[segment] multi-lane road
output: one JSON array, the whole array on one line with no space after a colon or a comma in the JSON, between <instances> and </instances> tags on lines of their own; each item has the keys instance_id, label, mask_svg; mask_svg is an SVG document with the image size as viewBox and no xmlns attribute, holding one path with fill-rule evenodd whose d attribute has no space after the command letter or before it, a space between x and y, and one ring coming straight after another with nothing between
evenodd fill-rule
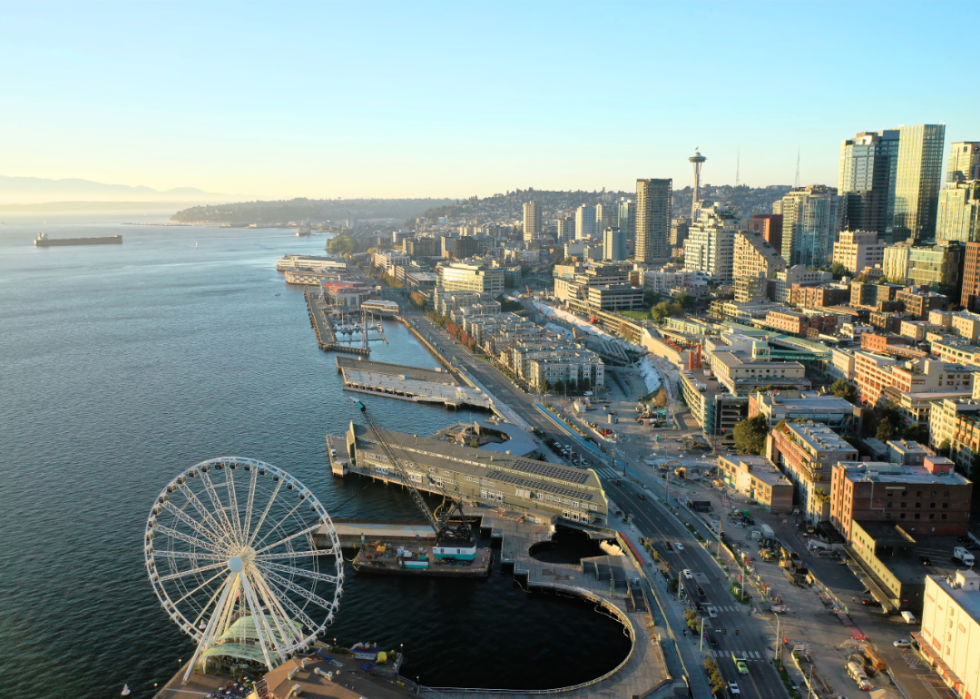
<instances>
[{"instance_id":1,"label":"multi-lane road","mask_svg":"<svg viewBox=\"0 0 980 699\"><path fill-rule=\"evenodd\" d=\"M692 571L693 580L680 579L690 584L691 599L679 599L669 592L659 571L650 571L655 593L660 600L689 673L693 689L708 690L702 667L705 656L714 657L726 681L738 683L742 696L766 699L785 699L786 693L771 660L775 646L775 630L772 624L751 614L754 605L742 605L731 595L729 583L715 561L696 539L662 504L647 496L634 481L624 480L621 485L613 485L618 476L610 461L602 461L596 469L608 494L625 512L633 515L633 525L641 535L650 538L661 555L679 575L684 568ZM535 407L538 397L525 393L490 364L476 359L437 325L420 313L410 311L402 314L445 358L466 371L531 426L560 441L568 441L567 435ZM716 617L706 616L704 631L718 644L715 649L706 638L702 652L697 632L684 635L685 624L684 609L697 603L715 608ZM748 674L739 674L732 652L747 662ZM670 541L674 551L666 551L664 544ZM701 599L696 591L698 585L705 593Z\"/></svg>"}]
</instances>

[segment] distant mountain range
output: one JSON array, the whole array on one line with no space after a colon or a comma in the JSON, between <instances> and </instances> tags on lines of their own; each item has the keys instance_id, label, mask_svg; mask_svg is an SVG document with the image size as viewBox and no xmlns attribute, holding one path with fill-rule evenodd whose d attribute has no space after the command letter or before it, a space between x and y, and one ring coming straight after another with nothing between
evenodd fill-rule
<instances>
[{"instance_id":1,"label":"distant mountain range","mask_svg":"<svg viewBox=\"0 0 980 699\"><path fill-rule=\"evenodd\" d=\"M109 184L74 178L54 180L41 178L0 176L0 204L32 204L44 202L86 201L93 202L99 201L114 202L137 201L222 202L234 197L229 195L206 192L193 187L180 187L162 191L144 186L134 186L115 184Z\"/></svg>"}]
</instances>

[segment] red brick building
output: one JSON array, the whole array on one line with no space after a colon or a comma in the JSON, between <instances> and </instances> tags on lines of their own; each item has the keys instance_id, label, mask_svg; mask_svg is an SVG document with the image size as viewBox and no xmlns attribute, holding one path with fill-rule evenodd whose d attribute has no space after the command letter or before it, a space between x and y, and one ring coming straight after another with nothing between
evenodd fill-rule
<instances>
[{"instance_id":1,"label":"red brick building","mask_svg":"<svg viewBox=\"0 0 980 699\"><path fill-rule=\"evenodd\" d=\"M829 285L809 286L794 284L791 289L790 301L793 305L811 308L823 308L850 303L851 292L849 286Z\"/></svg>"},{"instance_id":2,"label":"red brick building","mask_svg":"<svg viewBox=\"0 0 980 699\"><path fill-rule=\"evenodd\" d=\"M968 242L965 246L962 293L960 304L964 307L972 311L980 309L980 242Z\"/></svg>"},{"instance_id":3,"label":"red brick building","mask_svg":"<svg viewBox=\"0 0 980 699\"><path fill-rule=\"evenodd\" d=\"M942 457L928 457L924 466L911 466L880 462L840 462L833 467L831 479L831 508L830 521L848 542L852 541L853 522L895 522L915 536L966 534L968 530L972 497L972 482L952 470L954 463Z\"/></svg>"}]
</instances>

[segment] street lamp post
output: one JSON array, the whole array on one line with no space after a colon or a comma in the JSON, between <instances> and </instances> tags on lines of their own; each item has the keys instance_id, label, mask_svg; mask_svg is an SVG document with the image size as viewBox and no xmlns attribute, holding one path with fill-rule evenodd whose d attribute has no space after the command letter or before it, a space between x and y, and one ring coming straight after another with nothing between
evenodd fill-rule
<instances>
[{"instance_id":1,"label":"street lamp post","mask_svg":"<svg viewBox=\"0 0 980 699\"><path fill-rule=\"evenodd\" d=\"M703 652L704 638L704 627L705 619L703 616L701 619L700 632L699 650Z\"/></svg>"}]
</instances>

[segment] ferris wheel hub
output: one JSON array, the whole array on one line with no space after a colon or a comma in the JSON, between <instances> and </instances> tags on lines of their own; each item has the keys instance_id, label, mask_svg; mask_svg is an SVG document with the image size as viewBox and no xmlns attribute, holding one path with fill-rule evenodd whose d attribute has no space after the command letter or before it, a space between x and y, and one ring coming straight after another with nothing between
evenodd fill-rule
<instances>
[{"instance_id":1,"label":"ferris wheel hub","mask_svg":"<svg viewBox=\"0 0 980 699\"><path fill-rule=\"evenodd\" d=\"M241 557L234 556L236 557L231 557L228 563L228 566L231 571L235 573L240 573L244 568L244 563Z\"/></svg>"}]
</instances>

